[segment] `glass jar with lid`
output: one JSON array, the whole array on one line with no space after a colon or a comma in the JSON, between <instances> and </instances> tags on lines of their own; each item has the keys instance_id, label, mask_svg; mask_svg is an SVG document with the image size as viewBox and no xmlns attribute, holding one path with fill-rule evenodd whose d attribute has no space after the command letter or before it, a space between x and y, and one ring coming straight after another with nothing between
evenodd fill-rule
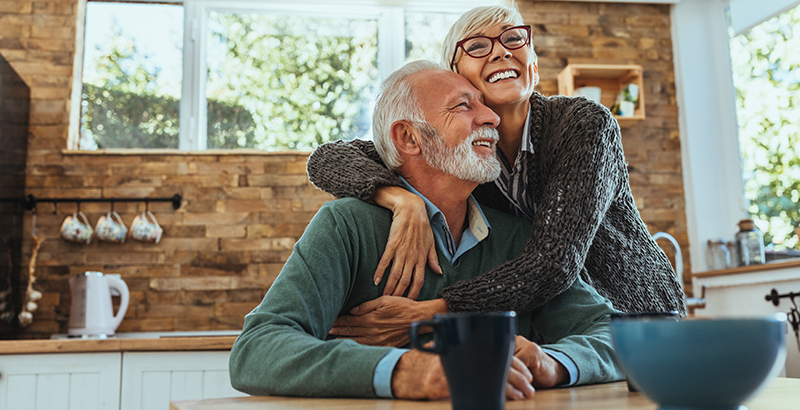
<instances>
[{"instance_id":1,"label":"glass jar with lid","mask_svg":"<svg viewBox=\"0 0 800 410\"><path fill-rule=\"evenodd\" d=\"M706 251L707 264L709 270L719 270L731 267L731 257L730 252L725 243L724 239L717 239L713 240L708 240L708 247Z\"/></svg>"},{"instance_id":2,"label":"glass jar with lid","mask_svg":"<svg viewBox=\"0 0 800 410\"><path fill-rule=\"evenodd\" d=\"M765 251L763 234L755 225L752 219L746 219L739 222L739 231L736 235L736 247L738 258L738 266L747 266L765 263Z\"/></svg>"}]
</instances>

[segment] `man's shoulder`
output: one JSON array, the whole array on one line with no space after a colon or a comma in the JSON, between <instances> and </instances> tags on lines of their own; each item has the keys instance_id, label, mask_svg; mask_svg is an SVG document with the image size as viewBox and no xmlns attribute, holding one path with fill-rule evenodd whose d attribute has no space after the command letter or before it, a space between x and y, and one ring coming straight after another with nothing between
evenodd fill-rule
<instances>
[{"instance_id":1,"label":"man's shoulder","mask_svg":"<svg viewBox=\"0 0 800 410\"><path fill-rule=\"evenodd\" d=\"M320 213L324 212L348 218L351 217L356 219L367 218L377 218L382 219L389 218L391 221L391 211L376 205L372 205L366 202L356 198L352 198L348 197L327 202L320 208Z\"/></svg>"}]
</instances>

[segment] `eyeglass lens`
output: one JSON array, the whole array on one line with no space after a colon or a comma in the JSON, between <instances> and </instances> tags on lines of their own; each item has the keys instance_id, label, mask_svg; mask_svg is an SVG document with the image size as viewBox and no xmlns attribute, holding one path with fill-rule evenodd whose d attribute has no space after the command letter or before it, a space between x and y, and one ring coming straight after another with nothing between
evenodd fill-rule
<instances>
[{"instance_id":1,"label":"eyeglass lens","mask_svg":"<svg viewBox=\"0 0 800 410\"><path fill-rule=\"evenodd\" d=\"M492 38L482 36L478 36L468 39L464 42L462 47L467 54L474 58L484 57L490 53L493 47L493 41L498 38L505 48L510 49L517 49L527 44L528 40L528 34L526 29L522 27L514 27L503 32L500 36Z\"/></svg>"}]
</instances>

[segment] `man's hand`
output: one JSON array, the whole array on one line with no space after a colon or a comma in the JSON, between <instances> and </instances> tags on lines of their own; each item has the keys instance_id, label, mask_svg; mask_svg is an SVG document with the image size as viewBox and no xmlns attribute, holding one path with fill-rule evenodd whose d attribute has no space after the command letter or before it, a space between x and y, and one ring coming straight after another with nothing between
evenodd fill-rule
<instances>
[{"instance_id":1,"label":"man's hand","mask_svg":"<svg viewBox=\"0 0 800 410\"><path fill-rule=\"evenodd\" d=\"M396 296L383 296L374 300L366 302L352 309L350 315L340 316L335 322L330 334L334 336L350 338L361 344L376 346L391 346L398 347L407 345L409 341L409 331L411 322L415 321L432 319L435 313L448 313L446 302L442 299L417 302L410 299Z\"/></svg>"},{"instance_id":2,"label":"man's hand","mask_svg":"<svg viewBox=\"0 0 800 410\"><path fill-rule=\"evenodd\" d=\"M439 356L417 350L411 350L401 356L394 369L391 380L392 392L395 397L401 399L433 400L449 396L449 388Z\"/></svg>"},{"instance_id":3,"label":"man's hand","mask_svg":"<svg viewBox=\"0 0 800 410\"><path fill-rule=\"evenodd\" d=\"M532 374L526 365L517 357L513 357L508 379L506 390L506 397L510 400L520 400L529 398L533 396L535 392L535 390L531 384L533 378Z\"/></svg>"},{"instance_id":4,"label":"man's hand","mask_svg":"<svg viewBox=\"0 0 800 410\"><path fill-rule=\"evenodd\" d=\"M535 388L549 388L569 382L569 373L563 365L543 351L539 345L521 336L516 336L515 358L519 359L530 371L532 375L532 383Z\"/></svg>"},{"instance_id":5,"label":"man's hand","mask_svg":"<svg viewBox=\"0 0 800 410\"><path fill-rule=\"evenodd\" d=\"M437 355L416 350L411 350L400 358L394 370L391 381L393 394L396 398L403 399L433 400L449 396L449 390L445 374L440 359ZM512 362L506 389L506 397L510 400L518 400L533 397L534 391L530 384L531 374L523 363L515 357Z\"/></svg>"}]
</instances>

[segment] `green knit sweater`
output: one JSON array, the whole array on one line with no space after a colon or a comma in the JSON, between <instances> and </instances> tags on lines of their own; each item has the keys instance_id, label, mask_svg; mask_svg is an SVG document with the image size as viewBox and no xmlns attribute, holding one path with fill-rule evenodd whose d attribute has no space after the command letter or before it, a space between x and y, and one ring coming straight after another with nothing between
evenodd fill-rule
<instances>
[{"instance_id":1,"label":"green knit sweater","mask_svg":"<svg viewBox=\"0 0 800 410\"><path fill-rule=\"evenodd\" d=\"M372 284L373 273L387 241L392 217L390 211L353 199L344 199L326 203L310 223L278 277L259 306L246 316L243 330L233 347L230 358L230 374L233 387L249 394L264 395L374 397L373 376L376 365L393 348L365 346L346 339L326 340L335 319L357 305L381 296L383 287ZM579 280L572 288L541 308L518 316L518 332L528 337L532 325L544 338L556 342L545 346L568 355L579 368L578 383L618 380L622 377L611 358L611 345L607 322L612 309L609 303L583 282ZM440 255L439 260L444 272L441 276L428 272L418 300L433 300L442 288L475 276L502 263L520 252L531 228L527 222L490 209L484 209L485 214L492 228L490 236L460 257L454 266Z\"/></svg>"}]
</instances>

